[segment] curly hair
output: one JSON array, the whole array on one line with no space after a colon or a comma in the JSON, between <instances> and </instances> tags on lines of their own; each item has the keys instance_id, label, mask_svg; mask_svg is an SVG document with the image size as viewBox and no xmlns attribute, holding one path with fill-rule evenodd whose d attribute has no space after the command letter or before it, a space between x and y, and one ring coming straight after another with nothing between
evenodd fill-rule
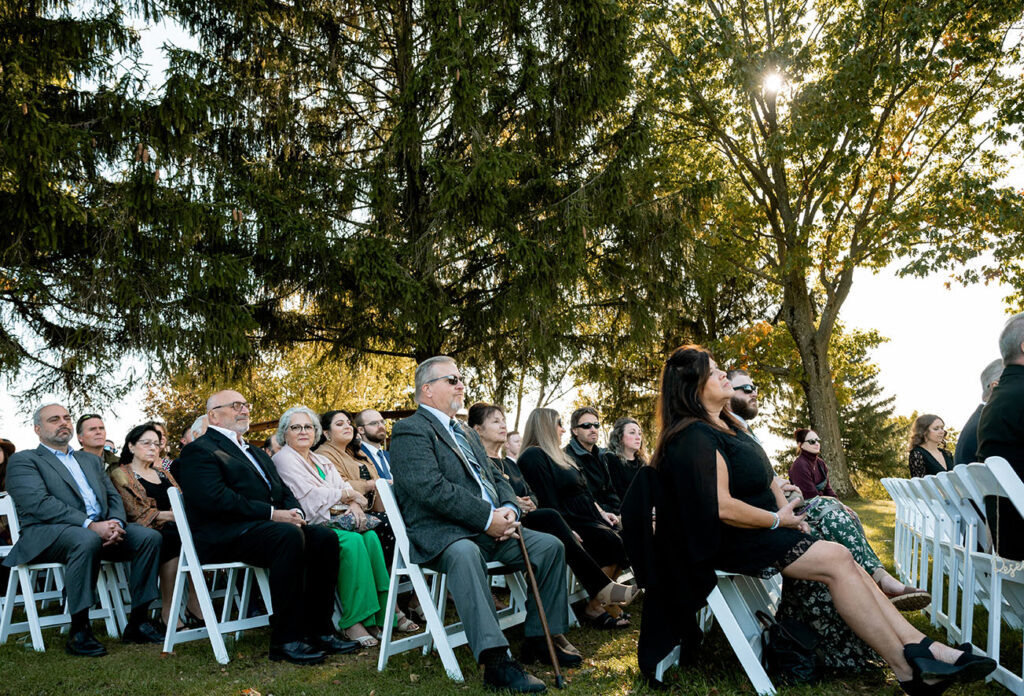
<instances>
[{"instance_id":1,"label":"curly hair","mask_svg":"<svg viewBox=\"0 0 1024 696\"><path fill-rule=\"evenodd\" d=\"M928 431L932 424L937 420L941 420L939 416L934 414L922 414L915 420L911 430L910 443L910 449L922 445L925 440Z\"/></svg>"}]
</instances>

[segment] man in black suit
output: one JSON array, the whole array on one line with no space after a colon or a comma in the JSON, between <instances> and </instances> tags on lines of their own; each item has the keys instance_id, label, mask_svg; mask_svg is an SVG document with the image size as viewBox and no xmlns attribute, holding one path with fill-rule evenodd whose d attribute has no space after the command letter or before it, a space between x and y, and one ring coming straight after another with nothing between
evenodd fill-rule
<instances>
[{"instance_id":1,"label":"man in black suit","mask_svg":"<svg viewBox=\"0 0 1024 696\"><path fill-rule=\"evenodd\" d=\"M993 389L991 398L982 411L978 427L978 461L993 456L1000 456L1006 459L1020 477L1024 479L1024 312L1010 318L1000 335L999 345L1004 367L997 386ZM1016 560L1024 560L1024 522L1010 502L1004 499L986 501L987 518L996 550L1004 557Z\"/></svg>"},{"instance_id":2,"label":"man in black suit","mask_svg":"<svg viewBox=\"0 0 1024 696\"><path fill-rule=\"evenodd\" d=\"M981 401L964 426L959 436L955 450L954 465L973 463L976 459L976 455L978 447L978 427L982 411L991 397L993 390L998 383L1004 366L1002 359L995 359L981 372L981 382L983 389Z\"/></svg>"},{"instance_id":3,"label":"man in black suit","mask_svg":"<svg viewBox=\"0 0 1024 696\"><path fill-rule=\"evenodd\" d=\"M352 652L359 644L337 638L331 622L339 563L339 548L336 535L328 528L306 525L299 503L280 478L273 463L259 447L248 447L242 436L249 428L250 406L237 391L227 390L213 394L206 403L209 426L206 433L185 447L175 465L175 475L182 490L188 519L199 556L203 562L243 562L268 569L273 608L270 658L301 664L321 663L328 653Z\"/></svg>"},{"instance_id":4,"label":"man in black suit","mask_svg":"<svg viewBox=\"0 0 1024 696\"><path fill-rule=\"evenodd\" d=\"M131 643L153 643L163 641L162 632L148 622L148 605L158 597L157 578L161 538L158 531L127 522L122 500L104 470L103 462L94 454L69 447L72 430L71 414L60 404L52 403L40 406L33 415L34 429L41 442L37 449L18 452L9 461L7 487L16 508L21 530L19 539L4 562L8 567L35 562L59 562L65 565L65 593L71 620L70 637L65 650L76 656L98 657L106 654L106 648L94 638L88 619L89 608L95 603L95 591L101 560L130 561L129 586L133 608L122 640Z\"/></svg>"}]
</instances>

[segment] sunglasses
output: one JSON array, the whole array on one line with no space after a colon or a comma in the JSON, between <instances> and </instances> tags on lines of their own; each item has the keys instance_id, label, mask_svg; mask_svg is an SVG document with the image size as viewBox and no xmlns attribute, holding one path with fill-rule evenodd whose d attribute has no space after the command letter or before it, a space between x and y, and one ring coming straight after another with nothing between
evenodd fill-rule
<instances>
[{"instance_id":1,"label":"sunglasses","mask_svg":"<svg viewBox=\"0 0 1024 696\"><path fill-rule=\"evenodd\" d=\"M581 423L576 425L575 427L582 429L588 430L593 429L598 429L601 425L597 422L592 422L588 423Z\"/></svg>"},{"instance_id":2,"label":"sunglasses","mask_svg":"<svg viewBox=\"0 0 1024 696\"><path fill-rule=\"evenodd\" d=\"M747 394L754 394L758 391L756 386L751 384L742 385L734 387L734 391L741 391Z\"/></svg>"},{"instance_id":3,"label":"sunglasses","mask_svg":"<svg viewBox=\"0 0 1024 696\"><path fill-rule=\"evenodd\" d=\"M820 439L809 438L811 439L805 439L804 444L812 444L810 445L820 444Z\"/></svg>"},{"instance_id":4,"label":"sunglasses","mask_svg":"<svg viewBox=\"0 0 1024 696\"><path fill-rule=\"evenodd\" d=\"M461 375L447 375L427 380L426 384L427 383L431 383L437 381L443 380L447 382L450 386L455 386L461 382L464 386L465 383Z\"/></svg>"}]
</instances>

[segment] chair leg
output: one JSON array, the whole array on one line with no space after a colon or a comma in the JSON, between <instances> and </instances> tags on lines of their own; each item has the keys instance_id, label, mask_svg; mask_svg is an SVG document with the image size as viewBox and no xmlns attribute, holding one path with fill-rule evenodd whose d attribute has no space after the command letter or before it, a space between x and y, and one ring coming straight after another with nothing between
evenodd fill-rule
<instances>
[{"instance_id":1,"label":"chair leg","mask_svg":"<svg viewBox=\"0 0 1024 696\"><path fill-rule=\"evenodd\" d=\"M0 645L6 644L8 638L10 634L14 606L16 602L18 585L20 576L17 569L11 569L8 580L5 597L0 615Z\"/></svg>"},{"instance_id":2,"label":"chair leg","mask_svg":"<svg viewBox=\"0 0 1024 696\"><path fill-rule=\"evenodd\" d=\"M421 598L421 608L427 620L427 627L446 672L451 679L458 682L464 682L463 675L447 638L443 621L437 609L433 603L423 602L422 598L431 596L422 573L411 573L410 578L416 591L417 596ZM442 581L437 583L443 591L443 576L438 574Z\"/></svg>"},{"instance_id":3,"label":"chair leg","mask_svg":"<svg viewBox=\"0 0 1024 696\"><path fill-rule=\"evenodd\" d=\"M758 657L753 651L748 637L743 631L720 588L716 587L708 597L708 604L732 647L756 692L762 695L776 693L773 684L764 669Z\"/></svg>"},{"instance_id":4,"label":"chair leg","mask_svg":"<svg viewBox=\"0 0 1024 696\"><path fill-rule=\"evenodd\" d=\"M399 576L393 569L390 579L384 621L381 632L381 636L378 661L378 671L384 671L390 656L390 650L393 638L393 631L397 605L397 590L399 583Z\"/></svg>"},{"instance_id":5,"label":"chair leg","mask_svg":"<svg viewBox=\"0 0 1024 696\"><path fill-rule=\"evenodd\" d=\"M34 593L32 572L27 568L19 566L16 570L19 576L27 619L34 651L45 652L45 644L42 635L36 601Z\"/></svg>"}]
</instances>

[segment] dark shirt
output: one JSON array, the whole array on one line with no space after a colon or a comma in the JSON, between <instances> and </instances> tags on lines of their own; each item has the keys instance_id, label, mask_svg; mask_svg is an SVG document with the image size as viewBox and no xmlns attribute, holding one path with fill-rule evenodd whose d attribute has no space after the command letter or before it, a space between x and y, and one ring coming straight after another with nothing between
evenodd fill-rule
<instances>
[{"instance_id":1,"label":"dark shirt","mask_svg":"<svg viewBox=\"0 0 1024 696\"><path fill-rule=\"evenodd\" d=\"M978 427L984 404L979 404L966 423L963 428L958 439L954 455L954 462L956 465L973 463L977 460L976 456L978 447Z\"/></svg>"},{"instance_id":2,"label":"dark shirt","mask_svg":"<svg viewBox=\"0 0 1024 696\"><path fill-rule=\"evenodd\" d=\"M626 461L610 450L604 450L602 458L609 473L613 488L621 501L624 499L626 492L636 475L645 464L641 456L635 455L633 459Z\"/></svg>"},{"instance_id":3,"label":"dark shirt","mask_svg":"<svg viewBox=\"0 0 1024 696\"><path fill-rule=\"evenodd\" d=\"M931 453L919 446L915 446L910 452L908 457L910 473L911 477L922 477L928 475L933 475L953 468L953 457L945 450L940 450L943 456L943 463L938 462Z\"/></svg>"},{"instance_id":4,"label":"dark shirt","mask_svg":"<svg viewBox=\"0 0 1024 696\"><path fill-rule=\"evenodd\" d=\"M1004 368L999 382L981 414L978 427L978 446L977 459L982 462L989 457L998 456L1005 458L1020 478L1024 478L1024 365L1009 365ZM1024 522L1009 501L1001 498L997 507L994 499L986 505L988 517L998 551L1004 557L1016 560L1024 560Z\"/></svg>"},{"instance_id":5,"label":"dark shirt","mask_svg":"<svg viewBox=\"0 0 1024 696\"><path fill-rule=\"evenodd\" d=\"M524 477L517 463L513 460L507 457L503 458L494 457L490 457L491 460L498 472L502 475L512 488L517 497L529 497L536 505L538 500Z\"/></svg>"},{"instance_id":6,"label":"dark shirt","mask_svg":"<svg viewBox=\"0 0 1024 696\"><path fill-rule=\"evenodd\" d=\"M156 504L157 510L162 511L168 511L171 509L169 499L168 489L173 486L163 472L158 472L159 479L159 483L153 483L137 475L136 477L146 492L146 495L153 499Z\"/></svg>"},{"instance_id":7,"label":"dark shirt","mask_svg":"<svg viewBox=\"0 0 1024 696\"><path fill-rule=\"evenodd\" d=\"M591 494L604 511L618 515L621 505L621 500L613 485L612 480L605 462L602 457L603 450L595 445L591 451L586 450L573 436L564 450L575 462L584 475Z\"/></svg>"},{"instance_id":8,"label":"dark shirt","mask_svg":"<svg viewBox=\"0 0 1024 696\"><path fill-rule=\"evenodd\" d=\"M570 526L588 525L611 529L598 510L584 474L576 467L555 463L540 447L532 446L521 453L517 463L530 487L536 495L539 507L555 509L569 522Z\"/></svg>"},{"instance_id":9,"label":"dark shirt","mask_svg":"<svg viewBox=\"0 0 1024 696\"><path fill-rule=\"evenodd\" d=\"M789 471L789 481L800 489L804 500L809 500L819 495L837 497L830 485L828 477L828 470L824 461L819 456L808 453L802 450L800 455L794 461Z\"/></svg>"}]
</instances>

